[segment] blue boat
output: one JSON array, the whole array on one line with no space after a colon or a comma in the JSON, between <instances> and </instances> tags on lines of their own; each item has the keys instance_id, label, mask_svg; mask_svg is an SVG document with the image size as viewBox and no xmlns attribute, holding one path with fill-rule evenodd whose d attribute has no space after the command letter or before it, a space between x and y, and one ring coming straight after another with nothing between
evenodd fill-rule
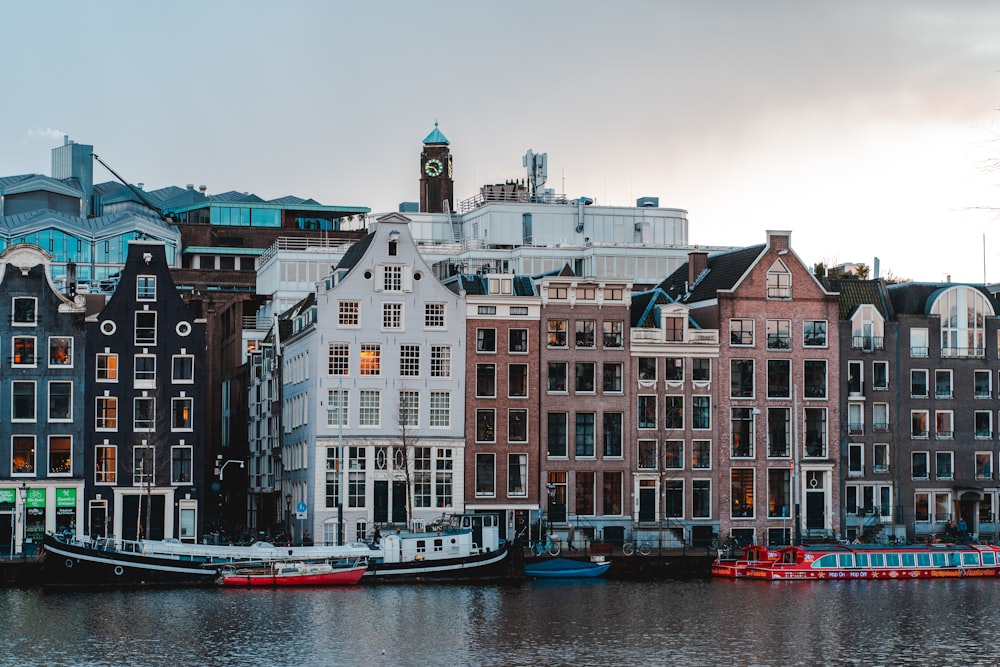
<instances>
[{"instance_id":1,"label":"blue boat","mask_svg":"<svg viewBox=\"0 0 1000 667\"><path fill-rule=\"evenodd\" d=\"M560 558L552 558L525 565L525 576L535 578L592 578L599 577L608 571L611 565L611 561L582 561Z\"/></svg>"}]
</instances>

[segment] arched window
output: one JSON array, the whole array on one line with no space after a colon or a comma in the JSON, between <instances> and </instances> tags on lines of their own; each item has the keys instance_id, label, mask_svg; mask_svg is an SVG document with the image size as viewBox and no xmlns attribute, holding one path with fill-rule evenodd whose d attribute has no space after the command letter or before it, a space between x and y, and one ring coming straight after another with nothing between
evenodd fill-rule
<instances>
[{"instance_id":1,"label":"arched window","mask_svg":"<svg viewBox=\"0 0 1000 667\"><path fill-rule=\"evenodd\" d=\"M935 299L930 313L941 317L941 347L942 357L985 357L985 318L996 316L992 305L983 293L969 286L960 285L944 289Z\"/></svg>"}]
</instances>

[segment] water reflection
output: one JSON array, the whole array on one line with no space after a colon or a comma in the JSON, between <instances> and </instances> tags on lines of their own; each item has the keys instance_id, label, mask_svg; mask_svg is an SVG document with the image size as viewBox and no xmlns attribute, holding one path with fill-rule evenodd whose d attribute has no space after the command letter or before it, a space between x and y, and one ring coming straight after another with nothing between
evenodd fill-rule
<instances>
[{"instance_id":1,"label":"water reflection","mask_svg":"<svg viewBox=\"0 0 1000 667\"><path fill-rule=\"evenodd\" d=\"M1000 657L991 633L1000 623L997 582L980 580L917 582L728 582L640 583L599 581L580 582L533 582L508 586L392 586L307 590L202 590L82 592L0 591L8 650L20 664L73 665L321 665L344 664L387 665L633 664L752 665L995 663Z\"/></svg>"}]
</instances>

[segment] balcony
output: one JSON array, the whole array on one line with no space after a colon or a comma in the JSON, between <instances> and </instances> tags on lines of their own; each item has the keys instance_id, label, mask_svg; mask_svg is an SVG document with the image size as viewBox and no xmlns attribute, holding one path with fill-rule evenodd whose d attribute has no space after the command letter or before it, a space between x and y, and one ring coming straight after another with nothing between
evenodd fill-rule
<instances>
[{"instance_id":1,"label":"balcony","mask_svg":"<svg viewBox=\"0 0 1000 667\"><path fill-rule=\"evenodd\" d=\"M884 349L884 338L880 336L852 336L852 349L870 352Z\"/></svg>"},{"instance_id":2,"label":"balcony","mask_svg":"<svg viewBox=\"0 0 1000 667\"><path fill-rule=\"evenodd\" d=\"M941 350L941 356L947 358L985 358L985 347L974 347L970 348L966 347L943 347Z\"/></svg>"}]
</instances>

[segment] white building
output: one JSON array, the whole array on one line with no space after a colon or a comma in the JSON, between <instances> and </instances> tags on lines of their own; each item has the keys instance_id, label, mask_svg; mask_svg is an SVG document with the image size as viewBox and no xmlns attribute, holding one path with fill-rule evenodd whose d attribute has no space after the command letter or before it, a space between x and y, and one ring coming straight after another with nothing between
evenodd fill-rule
<instances>
[{"instance_id":1,"label":"white building","mask_svg":"<svg viewBox=\"0 0 1000 667\"><path fill-rule=\"evenodd\" d=\"M399 527L421 524L464 507L465 310L460 297L439 282L417 251L405 216L393 214L382 218L372 234L352 246L318 290L281 317L292 318L292 334L279 341L282 382L281 495L290 495L290 509L296 513L290 527L297 542L306 530L317 542L336 543L341 512L347 542L367 537L374 525Z\"/></svg>"}]
</instances>

